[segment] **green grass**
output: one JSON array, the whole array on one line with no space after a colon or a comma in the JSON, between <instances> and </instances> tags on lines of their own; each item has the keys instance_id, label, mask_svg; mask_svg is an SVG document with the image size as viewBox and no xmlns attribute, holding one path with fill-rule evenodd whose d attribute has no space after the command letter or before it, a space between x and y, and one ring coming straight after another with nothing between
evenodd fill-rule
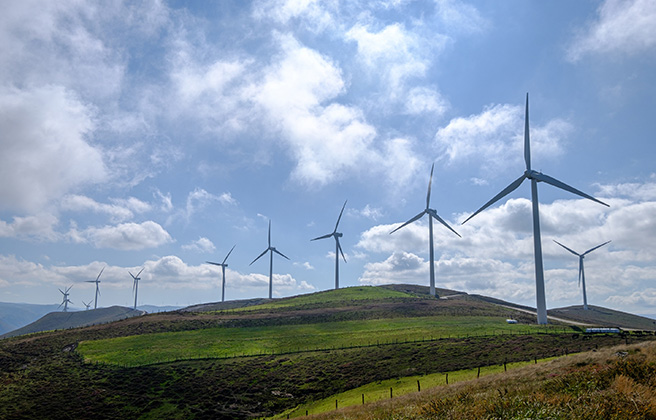
<instances>
[{"instance_id":1,"label":"green grass","mask_svg":"<svg viewBox=\"0 0 656 420\"><path fill-rule=\"evenodd\" d=\"M418 381L422 390L426 390L434 387L446 385L447 373L436 373L435 374L411 376L375 382L334 395L321 400L302 405L269 418L273 420L305 416L305 413L314 414L329 412L335 410L337 400L337 409L362 404L362 396L364 395L365 404L390 398L390 387L393 395L395 397L418 391ZM478 374L478 368L448 372L448 378L449 384L475 379ZM492 374L504 372L504 365L483 366L480 370L480 377ZM519 362L507 363L506 367L508 370L536 363L532 361ZM554 357L538 360L541 361L557 359Z\"/></svg>"},{"instance_id":2,"label":"green grass","mask_svg":"<svg viewBox=\"0 0 656 420\"><path fill-rule=\"evenodd\" d=\"M368 301L381 301L393 299L415 299L418 297L412 294L379 287L367 286L359 286L357 287L348 287L340 289L297 296L290 298L276 300L258 305L232 309L231 312L243 312L273 309L285 309L302 308L310 306L320 306L318 307L332 306L336 303L342 305L350 302L365 303Z\"/></svg>"},{"instance_id":3,"label":"green grass","mask_svg":"<svg viewBox=\"0 0 656 420\"><path fill-rule=\"evenodd\" d=\"M86 360L128 366L136 366L183 359L220 358L266 354L276 354L303 351L364 346L445 338L502 334L544 332L546 327L530 325L508 325L502 317L459 317L439 316L430 317L382 319L258 327L226 328L211 328L187 331L147 334L81 342L77 350ZM561 333L565 327L558 327Z\"/></svg>"}]
</instances>

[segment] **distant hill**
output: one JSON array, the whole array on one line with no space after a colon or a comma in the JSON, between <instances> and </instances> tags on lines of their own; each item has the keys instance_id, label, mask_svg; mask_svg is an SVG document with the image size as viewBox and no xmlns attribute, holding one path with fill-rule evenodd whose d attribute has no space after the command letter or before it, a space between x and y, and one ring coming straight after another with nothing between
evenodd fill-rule
<instances>
[{"instance_id":1,"label":"distant hill","mask_svg":"<svg viewBox=\"0 0 656 420\"><path fill-rule=\"evenodd\" d=\"M65 329L106 323L141 315L145 313L144 311L118 306L114 306L107 308L101 308L93 310L70 312L51 312L34 322L0 336L0 338L4 338L44 331Z\"/></svg>"},{"instance_id":2,"label":"distant hill","mask_svg":"<svg viewBox=\"0 0 656 420\"><path fill-rule=\"evenodd\" d=\"M0 302L0 335L4 334L26 325L35 321L46 314L58 310L58 305L54 304L50 305L38 304L16 303L10 303Z\"/></svg>"},{"instance_id":3,"label":"distant hill","mask_svg":"<svg viewBox=\"0 0 656 420\"><path fill-rule=\"evenodd\" d=\"M255 298L253 299L231 300L232 301L218 302L206 303L189 306L180 310L184 312L207 312L234 309L252 306L262 304L273 300L266 298Z\"/></svg>"},{"instance_id":4,"label":"distant hill","mask_svg":"<svg viewBox=\"0 0 656 420\"><path fill-rule=\"evenodd\" d=\"M588 310L584 310L582 305L578 305L568 307L552 309L548 310L548 315L589 324L596 326L613 327L617 327L629 329L648 330L656 330L656 320L641 316L596 306L588 305Z\"/></svg>"},{"instance_id":5,"label":"distant hill","mask_svg":"<svg viewBox=\"0 0 656 420\"><path fill-rule=\"evenodd\" d=\"M139 305L136 309L144 311L148 313L155 313L173 311L178 310L182 307L178 306L165 306L145 305Z\"/></svg>"}]
</instances>

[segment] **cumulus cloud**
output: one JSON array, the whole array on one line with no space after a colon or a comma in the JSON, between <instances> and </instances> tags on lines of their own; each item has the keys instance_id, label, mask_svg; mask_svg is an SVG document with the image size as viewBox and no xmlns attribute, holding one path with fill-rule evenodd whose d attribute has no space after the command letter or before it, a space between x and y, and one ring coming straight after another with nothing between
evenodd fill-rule
<instances>
[{"instance_id":1,"label":"cumulus cloud","mask_svg":"<svg viewBox=\"0 0 656 420\"><path fill-rule=\"evenodd\" d=\"M205 237L200 237L199 239L188 244L182 245L182 249L197 252L205 253L209 253L214 252L216 248L212 241Z\"/></svg>"},{"instance_id":2,"label":"cumulus cloud","mask_svg":"<svg viewBox=\"0 0 656 420\"><path fill-rule=\"evenodd\" d=\"M333 24L333 17L327 7L331 4L317 0L259 0L254 3L253 8L253 15L256 20L271 20L280 24L287 24L291 21L297 19L303 19L306 23L306 28L315 32L319 32Z\"/></svg>"},{"instance_id":3,"label":"cumulus cloud","mask_svg":"<svg viewBox=\"0 0 656 420\"><path fill-rule=\"evenodd\" d=\"M71 92L60 86L50 85L23 90L12 88L0 88L0 130L4 133L0 137L0 142L3 152L0 156L0 178L7 181L0 183L0 202L4 208L27 211L39 210L47 203L78 187L104 181L108 177L101 150L89 143L88 136L94 131L93 110L83 103Z\"/></svg>"},{"instance_id":4,"label":"cumulus cloud","mask_svg":"<svg viewBox=\"0 0 656 420\"><path fill-rule=\"evenodd\" d=\"M78 243L89 243L98 248L109 248L123 250L140 250L150 248L154 248L172 242L172 239L168 232L157 223L152 221L148 221L140 223L125 223L113 226L95 227L89 227L80 231L75 227L71 228L68 234L72 241Z\"/></svg>"},{"instance_id":5,"label":"cumulus cloud","mask_svg":"<svg viewBox=\"0 0 656 420\"><path fill-rule=\"evenodd\" d=\"M588 24L587 28L577 36L567 51L568 60L576 61L587 55L612 55L625 56L651 52L656 46L656 4L649 0L606 0L599 6L597 18Z\"/></svg>"},{"instance_id":6,"label":"cumulus cloud","mask_svg":"<svg viewBox=\"0 0 656 420\"><path fill-rule=\"evenodd\" d=\"M0 220L0 237L6 237L23 239L28 238L34 238L38 240L54 241L62 237L54 230L59 221L57 217L51 214L41 214L22 217L14 216L11 223Z\"/></svg>"}]
</instances>

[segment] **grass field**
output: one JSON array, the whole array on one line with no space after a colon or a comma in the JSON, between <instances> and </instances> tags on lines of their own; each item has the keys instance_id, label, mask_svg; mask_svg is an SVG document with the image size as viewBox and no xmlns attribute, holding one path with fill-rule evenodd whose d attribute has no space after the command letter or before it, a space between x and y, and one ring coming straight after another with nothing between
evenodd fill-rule
<instances>
[{"instance_id":1,"label":"grass field","mask_svg":"<svg viewBox=\"0 0 656 420\"><path fill-rule=\"evenodd\" d=\"M257 327L227 328L211 328L196 330L139 335L81 342L77 350L87 361L100 362L128 366L139 366L174 360L208 358L219 358L283 353L429 340L433 339L504 334L520 334L544 332L545 326L507 324L503 318L485 317L441 317L400 318ZM574 330L569 327L550 327L559 332Z\"/></svg>"},{"instance_id":2,"label":"grass field","mask_svg":"<svg viewBox=\"0 0 656 420\"><path fill-rule=\"evenodd\" d=\"M485 366L479 370L475 368L435 374L411 376L375 382L331 396L321 400L299 406L269 418L273 420L305 416L307 414L315 414L329 412L339 408L361 405L363 401L367 403L384 400L414 392L422 389L425 390L439 386L447 385L446 380L450 384L475 379L479 376L481 377L536 363L531 361L509 363L505 366L499 365ZM539 359L538 362L555 359L555 358Z\"/></svg>"}]
</instances>

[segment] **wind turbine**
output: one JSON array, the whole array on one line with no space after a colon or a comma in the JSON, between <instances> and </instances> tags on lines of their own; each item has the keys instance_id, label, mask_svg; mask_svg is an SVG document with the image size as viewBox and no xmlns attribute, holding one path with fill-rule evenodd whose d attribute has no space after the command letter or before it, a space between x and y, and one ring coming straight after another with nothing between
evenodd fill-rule
<instances>
[{"instance_id":1,"label":"wind turbine","mask_svg":"<svg viewBox=\"0 0 656 420\"><path fill-rule=\"evenodd\" d=\"M138 273L135 277L129 270L129 273L133 279L134 280L133 285L133 290L135 298L134 305L134 309L136 310L137 303L138 285L139 280L141 280L139 276L144 269L143 267Z\"/></svg>"},{"instance_id":2,"label":"wind turbine","mask_svg":"<svg viewBox=\"0 0 656 420\"><path fill-rule=\"evenodd\" d=\"M332 233L315 238L310 241L312 241L334 237L336 242L335 258L335 289L339 289L339 254L340 252L346 264L346 260L339 241L339 238L343 236L343 234L336 231L338 227L340 221L347 201L346 200L341 210L334 229Z\"/></svg>"},{"instance_id":3,"label":"wind turbine","mask_svg":"<svg viewBox=\"0 0 656 420\"><path fill-rule=\"evenodd\" d=\"M585 283L584 266L583 262L585 255L607 244L612 241L608 241L592 248L588 250L581 254L576 252L555 240L553 241L573 254L579 257L579 273L578 282L580 287L582 284L583 300L584 305L582 309L586 310L588 309L587 304L587 299Z\"/></svg>"},{"instance_id":4,"label":"wind turbine","mask_svg":"<svg viewBox=\"0 0 656 420\"><path fill-rule=\"evenodd\" d=\"M67 309L68 303L73 303L73 302L69 300L69 292L72 287L72 286L69 287L64 290L66 291L59 289L63 296L63 300L61 304L59 306L60 308L63 304L64 306L63 312L67 312Z\"/></svg>"},{"instance_id":5,"label":"wind turbine","mask_svg":"<svg viewBox=\"0 0 656 420\"><path fill-rule=\"evenodd\" d=\"M268 252L270 252L270 261L269 284L269 299L272 299L272 282L273 260L273 254L276 253L285 258L289 260L289 258L280 252L274 247L271 246L271 222L269 219L268 240L268 248L259 255L256 259L252 261L249 265L251 265Z\"/></svg>"},{"instance_id":6,"label":"wind turbine","mask_svg":"<svg viewBox=\"0 0 656 420\"><path fill-rule=\"evenodd\" d=\"M82 302L85 306L87 311L88 310L89 310L91 303L92 302L87 303L83 301Z\"/></svg>"},{"instance_id":7,"label":"wind turbine","mask_svg":"<svg viewBox=\"0 0 656 420\"><path fill-rule=\"evenodd\" d=\"M554 178L531 169L530 139L529 132L529 111L528 92L526 96L525 119L524 142L524 157L526 165L526 169L523 175L522 175L484 205L463 222L463 224L479 213L516 189L527 179L531 181L531 189L533 220L534 246L536 281L537 319L538 324L547 324L547 316L542 255L539 216L539 205L537 185L538 182L545 182L556 187L607 206L607 204Z\"/></svg>"},{"instance_id":8,"label":"wind turbine","mask_svg":"<svg viewBox=\"0 0 656 420\"><path fill-rule=\"evenodd\" d=\"M431 172L429 180L427 197L426 200L426 208L414 217L392 231L391 234L423 217L426 213L429 217L429 246L430 268L430 295L435 296L434 248L433 239L433 219L438 221L454 233L459 237L462 237L438 215L435 210L430 208L430 200L432 180L434 165L434 163L431 168Z\"/></svg>"},{"instance_id":9,"label":"wind turbine","mask_svg":"<svg viewBox=\"0 0 656 420\"><path fill-rule=\"evenodd\" d=\"M98 295L100 294L99 289L99 285L100 281L99 279L105 267L103 267L103 268L98 275L95 281L87 281L85 282L95 283L96 287L95 295L94 308L95 309L97 309L97 303Z\"/></svg>"},{"instance_id":10,"label":"wind turbine","mask_svg":"<svg viewBox=\"0 0 656 420\"><path fill-rule=\"evenodd\" d=\"M235 247L237 245L234 245L228 253L224 259L222 263L218 263L214 262L206 261L207 264L211 264L213 265L220 266L222 269L222 302L224 302L225 292L225 268L229 265L226 262L229 256Z\"/></svg>"}]
</instances>

